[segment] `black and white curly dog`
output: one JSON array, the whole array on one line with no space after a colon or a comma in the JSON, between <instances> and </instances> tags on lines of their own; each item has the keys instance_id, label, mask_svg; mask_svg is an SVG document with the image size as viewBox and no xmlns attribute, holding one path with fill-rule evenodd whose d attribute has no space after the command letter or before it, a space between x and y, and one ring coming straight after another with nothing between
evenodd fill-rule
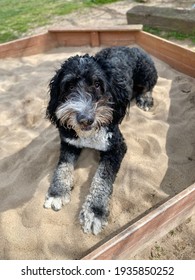
<instances>
[{"instance_id":1,"label":"black and white curly dog","mask_svg":"<svg viewBox=\"0 0 195 280\"><path fill-rule=\"evenodd\" d=\"M50 100L47 109L47 118L58 127L61 140L61 150L58 164L54 172L53 179L47 193L44 207L56 210L60 210L62 206L70 201L71 191L73 188L73 172L75 163L79 156L82 149L86 147L95 149L100 152L100 162L91 184L90 190L82 207L79 218L82 226L85 233L89 233L98 234L106 224L109 213L109 200L112 193L114 181L127 148L119 127L129 107L131 99L135 97L138 106L144 110L149 110L153 105L152 91L157 81L157 72L151 58L142 50L138 48L118 47L103 49L94 56L85 55L72 57L65 61L50 82Z\"/></svg>"}]
</instances>

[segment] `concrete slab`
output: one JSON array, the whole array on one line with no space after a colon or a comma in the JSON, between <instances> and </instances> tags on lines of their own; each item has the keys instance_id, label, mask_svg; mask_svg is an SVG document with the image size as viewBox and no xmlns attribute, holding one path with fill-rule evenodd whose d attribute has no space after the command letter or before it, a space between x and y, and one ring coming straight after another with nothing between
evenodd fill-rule
<instances>
[{"instance_id":1,"label":"concrete slab","mask_svg":"<svg viewBox=\"0 0 195 280\"><path fill-rule=\"evenodd\" d=\"M170 8L164 7L138 5L127 11L126 15L128 24L142 24L149 27L159 28L166 31L176 31L184 33L191 33L195 32L195 9Z\"/></svg>"}]
</instances>

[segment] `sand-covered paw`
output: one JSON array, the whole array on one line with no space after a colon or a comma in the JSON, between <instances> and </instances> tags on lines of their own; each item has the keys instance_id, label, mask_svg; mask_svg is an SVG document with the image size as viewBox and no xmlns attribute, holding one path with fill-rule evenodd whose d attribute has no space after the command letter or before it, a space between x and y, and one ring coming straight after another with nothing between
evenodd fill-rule
<instances>
[{"instance_id":1,"label":"sand-covered paw","mask_svg":"<svg viewBox=\"0 0 195 280\"><path fill-rule=\"evenodd\" d=\"M84 233L92 233L95 235L96 235L101 232L104 227L106 226L107 222L105 215L98 214L93 211L92 208L86 208L84 206L80 213L80 223L82 226Z\"/></svg>"},{"instance_id":2,"label":"sand-covered paw","mask_svg":"<svg viewBox=\"0 0 195 280\"><path fill-rule=\"evenodd\" d=\"M145 111L149 111L153 106L153 98L149 95L152 93L148 92L150 93L146 93L145 95L137 97L136 99L136 103L139 108Z\"/></svg>"},{"instance_id":3,"label":"sand-covered paw","mask_svg":"<svg viewBox=\"0 0 195 280\"><path fill-rule=\"evenodd\" d=\"M70 195L68 194L64 195L66 196L58 197L54 197L47 194L46 197L44 205L45 208L51 208L55 211L59 211L62 207L64 205L70 202Z\"/></svg>"},{"instance_id":4,"label":"sand-covered paw","mask_svg":"<svg viewBox=\"0 0 195 280\"><path fill-rule=\"evenodd\" d=\"M137 106L141 109L145 111L149 111L153 106L153 102L151 101L149 101L141 99L137 101Z\"/></svg>"}]
</instances>

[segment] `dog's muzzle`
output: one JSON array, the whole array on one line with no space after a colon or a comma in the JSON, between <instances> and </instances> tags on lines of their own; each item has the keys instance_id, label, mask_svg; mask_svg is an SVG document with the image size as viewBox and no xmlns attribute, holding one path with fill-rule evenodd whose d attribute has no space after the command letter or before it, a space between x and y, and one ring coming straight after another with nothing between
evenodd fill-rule
<instances>
[{"instance_id":1,"label":"dog's muzzle","mask_svg":"<svg viewBox=\"0 0 195 280\"><path fill-rule=\"evenodd\" d=\"M94 117L86 113L87 114L79 113L78 113L76 117L78 124L80 125L82 130L86 130L87 131L91 129L95 119Z\"/></svg>"},{"instance_id":2,"label":"dog's muzzle","mask_svg":"<svg viewBox=\"0 0 195 280\"><path fill-rule=\"evenodd\" d=\"M99 130L102 125L108 125L112 120L112 114L113 110L108 104L107 99L101 99L98 101L94 101L91 95L92 94L79 92L79 93L73 95L68 98L66 102L58 106L56 112L56 116L62 125L75 130L78 135L84 137L89 137L89 135L95 133Z\"/></svg>"}]
</instances>

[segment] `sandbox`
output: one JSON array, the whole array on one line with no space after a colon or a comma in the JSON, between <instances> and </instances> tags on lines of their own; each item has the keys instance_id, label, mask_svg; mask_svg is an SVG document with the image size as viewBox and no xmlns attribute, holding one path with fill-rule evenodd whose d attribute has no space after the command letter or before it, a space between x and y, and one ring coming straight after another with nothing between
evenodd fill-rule
<instances>
[{"instance_id":1,"label":"sandbox","mask_svg":"<svg viewBox=\"0 0 195 280\"><path fill-rule=\"evenodd\" d=\"M1 72L1 109L0 113L1 147L1 163L0 212L1 224L0 259L120 259L131 258L138 252L149 244L157 240L193 214L195 207L195 163L194 143L195 129L195 115L194 111L195 97L195 53L170 42L144 32L140 25L97 29L60 29L50 30L46 33L18 40L0 45ZM59 155L59 142L57 130L44 118L48 98L47 93L49 80L62 62L71 55L88 53L93 54L104 46L126 45L130 46L135 44L143 48L153 56L159 75L159 79L154 91L155 105L151 112L142 112L133 102L130 109L130 117L125 119L121 127L128 146L128 150L116 180L110 207L111 213L108 226L99 236L89 236L83 233L79 224L78 215L82 204L89 190L90 183L98 163L98 156L97 152L87 149L83 151L75 169L75 187L73 191L71 203L57 213L43 208L44 196L46 192Z\"/></svg>"}]
</instances>

